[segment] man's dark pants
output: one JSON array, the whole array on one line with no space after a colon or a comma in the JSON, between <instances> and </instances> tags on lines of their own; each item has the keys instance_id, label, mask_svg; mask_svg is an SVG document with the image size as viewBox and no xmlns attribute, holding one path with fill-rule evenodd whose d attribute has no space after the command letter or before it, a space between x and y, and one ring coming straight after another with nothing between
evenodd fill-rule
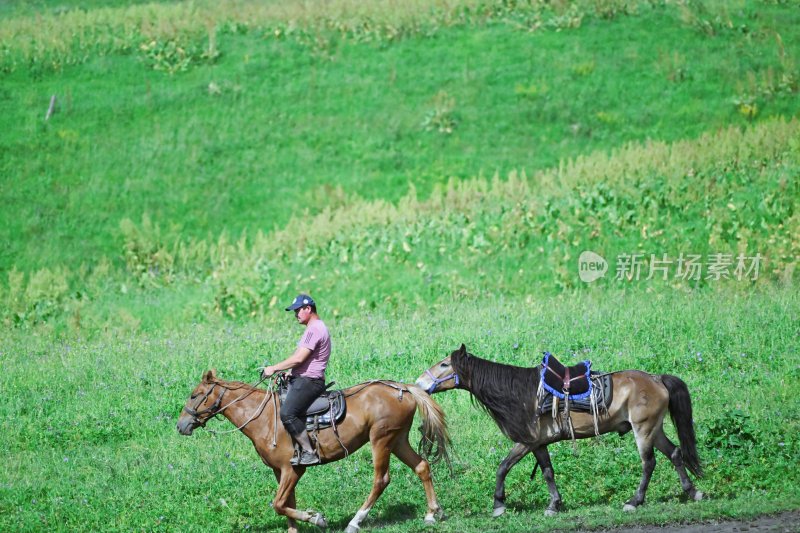
<instances>
[{"instance_id":1,"label":"man's dark pants","mask_svg":"<svg viewBox=\"0 0 800 533\"><path fill-rule=\"evenodd\" d=\"M293 436L300 434L306 429L305 420L305 414L306 410L313 402L325 389L324 379L320 378L318 379L299 376L293 378L290 383L288 392L285 401L281 404L280 413L280 417L287 431Z\"/></svg>"}]
</instances>

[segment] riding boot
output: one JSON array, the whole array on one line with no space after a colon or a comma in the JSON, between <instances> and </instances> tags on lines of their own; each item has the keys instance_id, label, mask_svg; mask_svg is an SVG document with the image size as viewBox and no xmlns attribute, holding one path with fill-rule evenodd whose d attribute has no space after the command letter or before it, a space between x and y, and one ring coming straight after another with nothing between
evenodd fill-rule
<instances>
[{"instance_id":1,"label":"riding boot","mask_svg":"<svg viewBox=\"0 0 800 533\"><path fill-rule=\"evenodd\" d=\"M321 463L316 451L312 446L307 431L303 431L302 433L294 436L297 446L297 455L292 457L291 464L294 465L302 465L307 466ZM307 452L306 447L310 448L312 450Z\"/></svg>"}]
</instances>

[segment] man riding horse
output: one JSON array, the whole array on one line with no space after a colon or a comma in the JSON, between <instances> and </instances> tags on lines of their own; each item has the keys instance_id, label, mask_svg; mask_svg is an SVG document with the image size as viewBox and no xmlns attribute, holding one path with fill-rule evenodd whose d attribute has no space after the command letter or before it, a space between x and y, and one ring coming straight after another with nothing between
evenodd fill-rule
<instances>
[{"instance_id":1,"label":"man riding horse","mask_svg":"<svg viewBox=\"0 0 800 533\"><path fill-rule=\"evenodd\" d=\"M262 371L262 379L281 371L291 370L291 380L287 397L281 405L280 418L287 431L300 447L299 454L291 459L292 464L306 466L320 464L320 458L311 443L306 429L305 416L306 410L325 389L325 372L331 350L331 340L327 327L317 314L316 303L311 297L305 294L299 294L285 310L294 312L298 322L306 327L305 331L298 342L295 352L288 358L274 365L266 365Z\"/></svg>"}]
</instances>

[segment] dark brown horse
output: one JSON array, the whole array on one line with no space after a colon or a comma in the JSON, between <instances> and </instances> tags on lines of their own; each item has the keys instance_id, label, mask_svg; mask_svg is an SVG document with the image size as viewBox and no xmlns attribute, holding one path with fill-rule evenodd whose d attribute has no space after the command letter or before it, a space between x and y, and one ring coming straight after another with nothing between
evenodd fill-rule
<instances>
[{"instance_id":1,"label":"dark brown horse","mask_svg":"<svg viewBox=\"0 0 800 533\"><path fill-rule=\"evenodd\" d=\"M425 523L430 524L441 518L442 512L435 495L428 461L416 453L409 443L408 438L415 411L422 415L423 453L434 462L447 456L450 443L443 411L430 397L416 386L389 381L372 381L343 390L346 400L346 417L336 427L337 434L330 428L318 431L318 447L322 463L337 461L370 441L374 468L373 487L367 499L346 528L348 533L358 532L361 523L389 483L390 453L394 455L414 471L423 483L427 504ZM177 428L182 435L191 435L195 428L204 426L209 419L221 413L251 440L263 462L272 469L279 485L272 509L288 518L290 532L297 532L297 520L309 522L320 527L327 527L326 519L319 513L298 511L296 507L295 486L306 470L305 466L291 466L290 461L295 448L279 417L280 401L279 394L239 382L224 381L218 378L213 370L208 370L191 394L178 421Z\"/></svg>"},{"instance_id":2,"label":"dark brown horse","mask_svg":"<svg viewBox=\"0 0 800 533\"><path fill-rule=\"evenodd\" d=\"M470 355L463 344L460 348L422 374L416 384L431 393L458 388L467 389L495 421L503 433L515 443L509 454L501 463L497 471L493 516L501 516L505 510L505 479L511 468L532 451L546 479L551 500L544 514L551 515L560 510L562 501L555 482L547 445L572 437L564 428L563 421L554 419L551 412L539 413L537 391L539 387L541 366L532 368L518 367L492 362ZM623 506L629 512L642 504L655 465L654 446L669 458L678 474L683 489L692 500L701 500L703 495L693 484L686 472L687 467L697 478L702 476L692 421L692 406L687 386L681 379L670 375L655 375L635 370L611 373L613 384L612 400L605 413L599 415L596 428L592 414L574 412L571 417L575 438L586 438L609 432L617 432L621 435L632 429L642 462L643 473L637 492ZM681 447L676 447L663 432L663 421L668 411L678 432Z\"/></svg>"}]
</instances>

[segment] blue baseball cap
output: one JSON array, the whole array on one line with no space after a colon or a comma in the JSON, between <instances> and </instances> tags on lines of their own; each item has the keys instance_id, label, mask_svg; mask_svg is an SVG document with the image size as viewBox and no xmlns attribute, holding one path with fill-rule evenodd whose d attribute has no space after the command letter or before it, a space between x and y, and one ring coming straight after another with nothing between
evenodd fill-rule
<instances>
[{"instance_id":1,"label":"blue baseball cap","mask_svg":"<svg viewBox=\"0 0 800 533\"><path fill-rule=\"evenodd\" d=\"M293 301L286 309L286 311L294 311L301 308L305 306L314 306L316 305L313 299L309 295L303 294L299 294Z\"/></svg>"}]
</instances>

